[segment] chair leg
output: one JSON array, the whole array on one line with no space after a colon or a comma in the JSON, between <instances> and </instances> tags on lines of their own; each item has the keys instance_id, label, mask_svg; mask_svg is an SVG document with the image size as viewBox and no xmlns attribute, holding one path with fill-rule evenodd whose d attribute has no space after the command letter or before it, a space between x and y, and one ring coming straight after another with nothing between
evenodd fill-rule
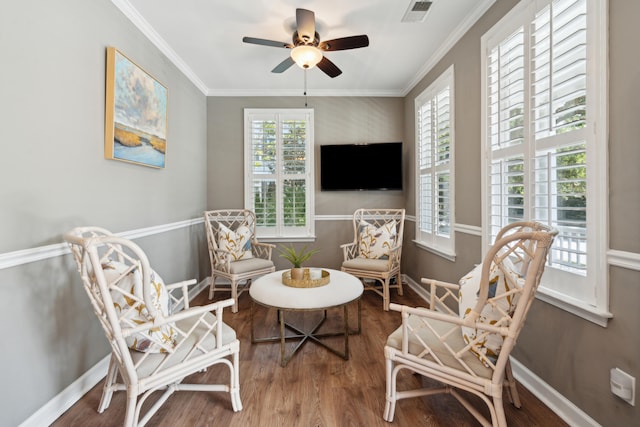
<instances>
[{"instance_id":1,"label":"chair leg","mask_svg":"<svg viewBox=\"0 0 640 427\"><path fill-rule=\"evenodd\" d=\"M138 424L137 419L137 414L138 416L136 405L137 407L137 396L133 390L127 390L127 398L125 418L123 426L128 427L133 427Z\"/></svg>"},{"instance_id":2,"label":"chair leg","mask_svg":"<svg viewBox=\"0 0 640 427\"><path fill-rule=\"evenodd\" d=\"M238 284L237 282L232 280L231 285L231 297L232 297L234 301L234 305L232 307L232 313L237 313L238 311L238 295L237 288Z\"/></svg>"},{"instance_id":3,"label":"chair leg","mask_svg":"<svg viewBox=\"0 0 640 427\"><path fill-rule=\"evenodd\" d=\"M231 382L230 380L231 389L230 391L231 397L232 407L235 412L241 411L243 408L239 391L240 391L239 376L239 352L237 351L232 354Z\"/></svg>"},{"instance_id":4,"label":"chair leg","mask_svg":"<svg viewBox=\"0 0 640 427\"><path fill-rule=\"evenodd\" d=\"M383 307L384 311L389 311L390 299L390 292L389 288L390 284L390 280L391 279L387 278L383 281Z\"/></svg>"},{"instance_id":5,"label":"chair leg","mask_svg":"<svg viewBox=\"0 0 640 427\"><path fill-rule=\"evenodd\" d=\"M210 289L209 290L209 300L212 300L214 295L215 287L215 276L212 271L212 273L209 280Z\"/></svg>"},{"instance_id":6,"label":"chair leg","mask_svg":"<svg viewBox=\"0 0 640 427\"><path fill-rule=\"evenodd\" d=\"M512 404L517 408L521 408L521 403L517 389L516 382L513 376L510 361L508 361L506 365L505 372L505 379L507 383L507 387L506 388L509 399Z\"/></svg>"},{"instance_id":7,"label":"chair leg","mask_svg":"<svg viewBox=\"0 0 640 427\"><path fill-rule=\"evenodd\" d=\"M398 272L396 279L398 287L398 295L401 296L403 295L403 286L402 281L401 274L402 273Z\"/></svg>"},{"instance_id":8,"label":"chair leg","mask_svg":"<svg viewBox=\"0 0 640 427\"><path fill-rule=\"evenodd\" d=\"M388 422L393 422L395 412L396 400L395 396L396 394L396 382L395 377L393 374L393 361L387 357L385 358L386 370L386 397L385 408L384 412L383 419Z\"/></svg>"},{"instance_id":9,"label":"chair leg","mask_svg":"<svg viewBox=\"0 0 640 427\"><path fill-rule=\"evenodd\" d=\"M493 421L493 425L499 427L507 427L506 415L505 415L502 396L493 396L493 405L495 409L496 417Z\"/></svg>"},{"instance_id":10,"label":"chair leg","mask_svg":"<svg viewBox=\"0 0 640 427\"><path fill-rule=\"evenodd\" d=\"M117 363L112 353L110 358L109 365L103 389L103 393L100 401L98 409L98 413L101 413L109 407L114 390L118 373Z\"/></svg>"}]
</instances>

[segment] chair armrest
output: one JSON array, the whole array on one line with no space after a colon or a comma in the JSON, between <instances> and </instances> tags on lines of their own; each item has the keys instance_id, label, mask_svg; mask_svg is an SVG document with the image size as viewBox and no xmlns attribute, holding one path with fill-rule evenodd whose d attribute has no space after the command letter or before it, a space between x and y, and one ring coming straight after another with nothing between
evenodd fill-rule
<instances>
[{"instance_id":1,"label":"chair armrest","mask_svg":"<svg viewBox=\"0 0 640 427\"><path fill-rule=\"evenodd\" d=\"M401 260L401 251L402 247L400 246L393 246L389 251L389 269L397 267L399 268Z\"/></svg>"},{"instance_id":2,"label":"chair armrest","mask_svg":"<svg viewBox=\"0 0 640 427\"><path fill-rule=\"evenodd\" d=\"M260 258L265 259L271 260L272 256L272 252L276 245L268 243L263 243L256 241L252 241L252 248L256 256Z\"/></svg>"},{"instance_id":3,"label":"chair armrest","mask_svg":"<svg viewBox=\"0 0 640 427\"><path fill-rule=\"evenodd\" d=\"M340 245L340 247L343 251L343 261L347 261L351 259L356 258L357 254L357 242L353 242Z\"/></svg>"},{"instance_id":4,"label":"chair armrest","mask_svg":"<svg viewBox=\"0 0 640 427\"><path fill-rule=\"evenodd\" d=\"M490 333L496 333L505 336L509 335L509 331L507 327L498 327L488 324L476 321L478 317L477 313L471 312L468 316L463 319L458 316L431 310L426 308L417 307L413 307L391 303L389 308L391 310L401 312L403 320L403 326L406 322L406 320L410 315L420 317L426 319L433 319L449 323L453 325L464 326L486 331Z\"/></svg>"},{"instance_id":5,"label":"chair armrest","mask_svg":"<svg viewBox=\"0 0 640 427\"><path fill-rule=\"evenodd\" d=\"M457 312L449 307L446 303L452 301L459 305L459 293L460 285L447 282L439 281L432 279L423 278L421 281L422 284L429 285L430 300L429 309L432 310L440 310L455 316L458 316ZM440 288L444 289L444 293L440 296L438 296L438 289Z\"/></svg>"},{"instance_id":6,"label":"chair armrest","mask_svg":"<svg viewBox=\"0 0 640 427\"><path fill-rule=\"evenodd\" d=\"M224 265L224 271L229 271L231 261L232 261L233 257L231 252L226 250L220 249L210 250L213 254L216 261L216 265ZM212 264L212 268L214 267Z\"/></svg>"},{"instance_id":7,"label":"chair armrest","mask_svg":"<svg viewBox=\"0 0 640 427\"><path fill-rule=\"evenodd\" d=\"M220 347L222 342L222 333L223 309L234 305L234 299L231 298L219 301L203 306L195 306L164 318L156 318L154 322L149 321L129 328L122 328L123 338L138 333L143 333L153 328L158 328L164 325L170 324L175 327L175 323L182 320L194 317L201 317L200 322L206 313L213 313L217 320L217 324L215 328L216 342L216 347ZM195 327L192 327L190 331L182 332L183 335L189 335ZM169 348L166 352L170 352Z\"/></svg>"},{"instance_id":8,"label":"chair armrest","mask_svg":"<svg viewBox=\"0 0 640 427\"><path fill-rule=\"evenodd\" d=\"M197 283L197 279L190 279L192 280L182 281L167 285L164 286L168 292L172 307L180 307L181 304L185 304L184 305L183 309L189 309L189 299L188 297L189 287ZM171 291L177 289L182 289L181 295L175 296Z\"/></svg>"}]
</instances>

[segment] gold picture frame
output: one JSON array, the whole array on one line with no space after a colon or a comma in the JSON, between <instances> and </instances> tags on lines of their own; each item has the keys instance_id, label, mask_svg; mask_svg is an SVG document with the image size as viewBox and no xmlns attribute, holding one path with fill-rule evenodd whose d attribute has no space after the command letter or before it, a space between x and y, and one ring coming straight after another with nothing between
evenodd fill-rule
<instances>
[{"instance_id":1,"label":"gold picture frame","mask_svg":"<svg viewBox=\"0 0 640 427\"><path fill-rule=\"evenodd\" d=\"M107 47L106 85L105 132L105 158L157 168L165 168L167 136L167 88L150 74L114 47Z\"/></svg>"}]
</instances>

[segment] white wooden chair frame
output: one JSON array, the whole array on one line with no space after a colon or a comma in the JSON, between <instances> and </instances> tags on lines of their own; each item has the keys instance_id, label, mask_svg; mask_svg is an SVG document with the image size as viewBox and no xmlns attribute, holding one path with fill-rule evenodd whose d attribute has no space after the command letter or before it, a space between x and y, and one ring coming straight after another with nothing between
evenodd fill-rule
<instances>
[{"instance_id":1,"label":"white wooden chair frame","mask_svg":"<svg viewBox=\"0 0 640 427\"><path fill-rule=\"evenodd\" d=\"M542 275L549 250L557 231L538 223L520 222L509 225L501 230L483 262L479 296L476 306L464 320L460 318L457 312L445 304L450 300L457 302L460 285L425 279L421 282L430 286L430 308L415 308L393 304L389 308L402 313L402 325L390 337L384 350L386 362L386 404L383 418L391 423L394 417L396 402L401 399L450 392L484 426L507 426L503 405L503 386L506 390L509 401L519 408L521 404L511 370L509 357L533 300ZM489 273L492 262L502 268L505 257L513 261L524 281L524 285L488 299ZM443 387L427 388L402 391L396 390L397 374L404 369L437 380ZM496 302L502 298L512 298L519 293L515 309L509 313L501 312L502 319L491 325L479 322L478 317L487 303L496 307ZM480 346L489 334L500 334L505 338L496 361L486 360L484 365L473 353L480 352ZM455 389L465 390L478 396L485 402L489 409L491 420L490 422ZM467 343L462 338L461 326L476 328L478 332L476 338ZM445 290L438 295L438 289Z\"/></svg>"},{"instance_id":2,"label":"white wooden chair frame","mask_svg":"<svg viewBox=\"0 0 640 427\"><path fill-rule=\"evenodd\" d=\"M217 210L205 211L204 215L211 269L209 299L213 299L216 290L231 291L231 297L234 301L232 312L236 313L238 309L238 298L244 291L249 289L252 279L274 271L275 267L271 259L275 245L266 243L259 243L255 234L256 220L254 212L244 209L233 209L229 210ZM218 238L221 225L229 229L234 230L241 226L247 226L251 231L251 249L255 259L246 261L234 261L232 254L228 251L221 249L218 244ZM254 263L258 260L266 260L271 263L260 262L257 268L237 273L233 271L235 262ZM224 278L231 283L216 284L216 277Z\"/></svg>"},{"instance_id":3,"label":"white wooden chair frame","mask_svg":"<svg viewBox=\"0 0 640 427\"><path fill-rule=\"evenodd\" d=\"M403 236L405 213L405 209L359 209L354 212L352 224L354 235L354 241L340 246L343 251L343 265L341 270L362 279L365 290L373 291L383 298L383 309L388 312L390 301L390 289L397 289L399 295L403 295L401 272L401 259ZM394 246L389 249L389 256L387 260L379 260L386 263L384 270L362 268L362 267L345 266L344 263L358 258L360 254L359 249L360 225L363 220L377 228L395 219L397 236ZM392 277L396 279L395 284L391 284Z\"/></svg>"},{"instance_id":4,"label":"white wooden chair frame","mask_svg":"<svg viewBox=\"0 0 640 427\"><path fill-rule=\"evenodd\" d=\"M111 357L98 412L102 413L109 405L114 391L125 390L127 397L124 426L144 426L174 391L221 391L229 393L233 410L239 412L242 408L239 386L239 342L233 330L223 323L223 309L232 305L234 300L229 299L204 306L189 307L188 287L197 281L192 280L166 285L174 311L167 318L152 304L150 284L151 270L148 259L142 250L131 241L114 235L105 229L97 227L78 227L66 234L64 238L69 244L74 257L85 289L112 349ZM144 334L154 328L159 328L170 323L178 334L175 347L156 341L165 351L161 353L145 353L130 349L125 340L133 334ZM130 294L118 286L125 275L109 280L104 273L103 265L110 261L115 261L129 266L129 271L140 270L143 283L143 298ZM153 320L140 324L134 324L115 308L111 292L119 292L139 307L144 304ZM216 364L225 364L229 370L229 384L183 384L184 378ZM154 391L165 391L141 419L141 406Z\"/></svg>"}]
</instances>

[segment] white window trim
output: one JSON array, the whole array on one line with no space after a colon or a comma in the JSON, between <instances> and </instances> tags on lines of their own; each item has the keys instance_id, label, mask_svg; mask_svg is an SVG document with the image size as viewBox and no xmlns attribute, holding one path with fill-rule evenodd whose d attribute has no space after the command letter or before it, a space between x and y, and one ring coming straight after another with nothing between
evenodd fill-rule
<instances>
[{"instance_id":1,"label":"white window trim","mask_svg":"<svg viewBox=\"0 0 640 427\"><path fill-rule=\"evenodd\" d=\"M266 234L261 226L256 228L256 233L260 239L266 242L309 242L315 240L315 174L314 169L315 165L314 156L314 108L251 109L247 107L244 111L244 202L246 209L253 209L253 190L252 186L253 174L251 138L251 119L257 117L271 118L279 122L294 117L304 117L308 124L307 141L307 149L305 165L305 173L308 186L306 193L307 223L306 227L290 227L285 229L279 224L274 228L275 233ZM280 184L283 180L278 170L276 181ZM277 147L279 158L281 146Z\"/></svg>"},{"instance_id":2,"label":"white window trim","mask_svg":"<svg viewBox=\"0 0 640 427\"><path fill-rule=\"evenodd\" d=\"M609 241L608 234L608 84L608 0L587 0L588 38L587 46L588 56L587 68L588 108L587 157L588 182L587 187L587 215L589 219L588 234L590 262L592 269L587 280L595 295L595 304L588 304L557 292L545 284L544 275L537 293L537 298L606 328L609 317L614 317L609 311L609 285L607 257ZM491 40L503 38L516 28L524 13L533 16L543 5L548 4L550 0L535 0L519 3L481 38L481 119L482 156L481 167L482 202L482 228L485 232L489 228L487 166L488 154L487 143L487 62L488 46ZM483 232L482 241L483 255L491 245L487 233Z\"/></svg>"},{"instance_id":3,"label":"white window trim","mask_svg":"<svg viewBox=\"0 0 640 427\"><path fill-rule=\"evenodd\" d=\"M414 99L415 142L415 177L416 223L416 237L414 241L418 247L451 261L455 261L456 256L455 247L455 89L454 68L453 64L436 79L420 94ZM447 85L449 86L450 118L450 157L449 161L450 187L450 238L435 236L430 242L421 238L420 227L422 212L420 208L420 157L419 122L417 118L418 111L425 101L432 99L437 93Z\"/></svg>"}]
</instances>

